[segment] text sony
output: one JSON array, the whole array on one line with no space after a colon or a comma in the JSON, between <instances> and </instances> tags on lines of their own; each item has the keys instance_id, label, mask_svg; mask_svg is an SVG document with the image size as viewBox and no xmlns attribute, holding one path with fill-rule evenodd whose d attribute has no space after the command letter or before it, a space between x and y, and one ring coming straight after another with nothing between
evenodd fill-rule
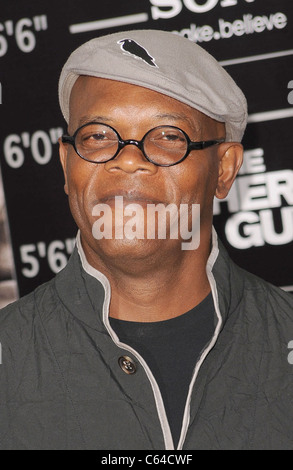
<instances>
[{"instance_id":1,"label":"text sony","mask_svg":"<svg viewBox=\"0 0 293 470\"><path fill-rule=\"evenodd\" d=\"M167 19L173 18L179 14L184 6L190 11L194 13L204 13L209 11L216 7L218 4L222 7L228 7L237 5L239 0L207 0L203 3L195 0L149 0L152 5L151 10L152 18L155 20L162 18ZM246 3L252 3L256 0L245 0Z\"/></svg>"}]
</instances>

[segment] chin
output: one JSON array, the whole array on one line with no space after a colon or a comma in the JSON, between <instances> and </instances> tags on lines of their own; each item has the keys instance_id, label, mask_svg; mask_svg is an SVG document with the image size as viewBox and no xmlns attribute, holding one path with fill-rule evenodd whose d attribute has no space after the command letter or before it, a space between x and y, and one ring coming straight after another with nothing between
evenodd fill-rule
<instances>
[{"instance_id":1,"label":"chin","mask_svg":"<svg viewBox=\"0 0 293 470\"><path fill-rule=\"evenodd\" d=\"M118 240L110 239L94 240L94 250L97 256L101 257L104 261L113 262L116 264L127 263L125 264L144 261L146 266L151 263L158 262L162 262L162 258L164 257L164 253L168 254L173 251L176 245L178 245L178 240L160 240L132 239L134 240L126 239Z\"/></svg>"},{"instance_id":2,"label":"chin","mask_svg":"<svg viewBox=\"0 0 293 470\"><path fill-rule=\"evenodd\" d=\"M123 256L138 257L142 257L148 256L149 253L158 251L158 240L132 239L124 239L120 240L114 239L104 239L100 240L94 240L96 253L102 252L109 257Z\"/></svg>"}]
</instances>

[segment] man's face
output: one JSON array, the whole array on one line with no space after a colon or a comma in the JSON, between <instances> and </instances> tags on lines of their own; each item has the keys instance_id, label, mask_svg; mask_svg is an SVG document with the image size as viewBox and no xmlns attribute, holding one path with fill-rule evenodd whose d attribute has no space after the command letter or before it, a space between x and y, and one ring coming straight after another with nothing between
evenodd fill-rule
<instances>
[{"instance_id":1,"label":"man's face","mask_svg":"<svg viewBox=\"0 0 293 470\"><path fill-rule=\"evenodd\" d=\"M165 167L157 166L147 160L139 149L133 145L128 145L112 160L105 163L97 164L85 161L78 156L71 145L61 144L61 159L65 175L65 190L69 197L70 207L74 218L80 230L84 248L101 256L135 256L143 258L164 249L180 247L180 240L96 240L92 233L93 225L97 218L93 215L93 208L100 203L108 204L114 209L114 196L123 196L124 204L137 203L145 208L146 204L175 204L179 208L180 204L200 204L201 237L210 231L213 199L219 185L219 176L222 157L227 144L223 144L202 150L192 151L184 161L175 166ZM225 137L224 124L217 122L194 109L169 97L145 88L121 82L91 77L80 77L75 84L71 93L69 132L71 136L84 123L95 121L109 125L116 129L122 138L141 140L147 131L157 126L166 125L176 126L184 130L193 141L211 140ZM219 197L227 195L218 189ZM220 152L221 145L225 148Z\"/></svg>"}]
</instances>

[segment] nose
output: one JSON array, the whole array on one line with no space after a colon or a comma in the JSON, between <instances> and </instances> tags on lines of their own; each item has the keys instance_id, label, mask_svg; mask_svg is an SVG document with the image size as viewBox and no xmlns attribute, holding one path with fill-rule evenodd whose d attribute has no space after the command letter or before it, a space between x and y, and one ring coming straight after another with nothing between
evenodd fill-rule
<instances>
[{"instance_id":1,"label":"nose","mask_svg":"<svg viewBox=\"0 0 293 470\"><path fill-rule=\"evenodd\" d=\"M146 173L150 175L154 174L158 171L158 167L154 164L148 161L138 146L137 141L128 140L125 141L125 145L114 159L109 161L105 163L105 170L111 172L118 171L122 171L126 173L130 173L141 172Z\"/></svg>"}]
</instances>

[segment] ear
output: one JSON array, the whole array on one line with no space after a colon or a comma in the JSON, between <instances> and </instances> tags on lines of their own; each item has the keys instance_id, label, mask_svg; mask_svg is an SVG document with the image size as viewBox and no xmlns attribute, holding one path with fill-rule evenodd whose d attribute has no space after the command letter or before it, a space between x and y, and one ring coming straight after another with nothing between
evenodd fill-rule
<instances>
[{"instance_id":1,"label":"ear","mask_svg":"<svg viewBox=\"0 0 293 470\"><path fill-rule=\"evenodd\" d=\"M235 142L227 142L219 145L218 148L219 170L218 178L218 182L215 194L217 198L221 199L225 198L228 194L230 189L241 166L243 161L243 148L242 144Z\"/></svg>"},{"instance_id":2,"label":"ear","mask_svg":"<svg viewBox=\"0 0 293 470\"><path fill-rule=\"evenodd\" d=\"M67 145L62 142L61 137L58 139L59 145L59 154L60 160L63 170L65 180L64 189L65 193L68 195L67 173Z\"/></svg>"}]
</instances>

